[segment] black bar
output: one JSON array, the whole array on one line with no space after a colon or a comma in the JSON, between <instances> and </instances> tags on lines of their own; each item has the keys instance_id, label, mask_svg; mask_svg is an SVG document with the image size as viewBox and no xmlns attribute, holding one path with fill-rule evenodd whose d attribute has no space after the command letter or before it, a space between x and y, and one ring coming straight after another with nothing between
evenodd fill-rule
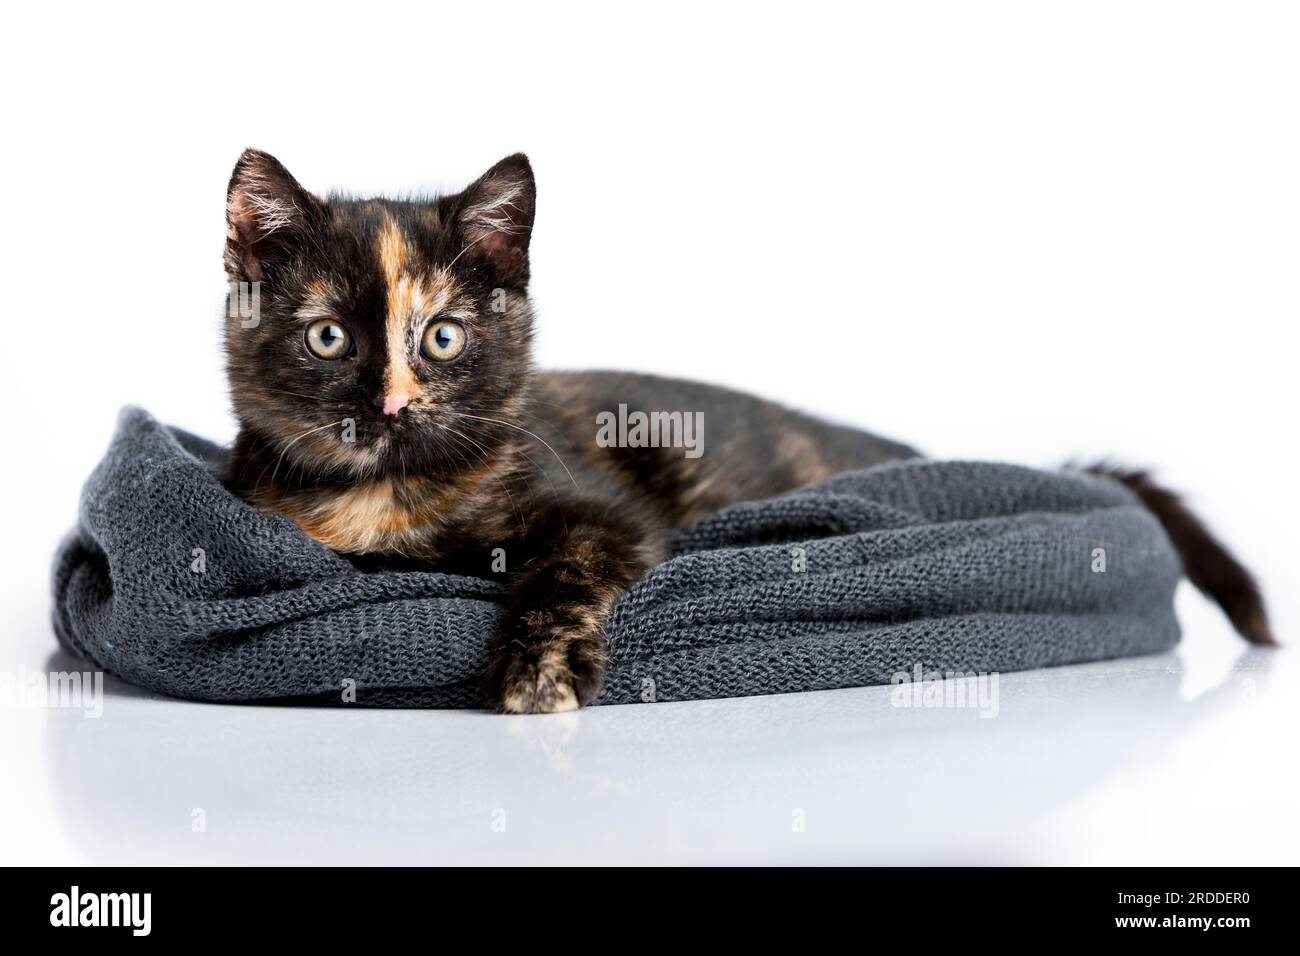
<instances>
[{"instance_id":1,"label":"black bar","mask_svg":"<svg viewBox=\"0 0 1300 956\"><path fill-rule=\"evenodd\" d=\"M1292 926L1291 871L1251 869L748 869L505 871L493 869L446 870L331 868L107 868L11 870L0 913L6 937L96 944L111 937L145 946L147 941L372 943L414 932L431 945L533 945L530 935L550 938L539 945L593 945L599 939L662 942L682 933L762 942L774 928L846 932L864 948L891 940L941 943L934 933L975 944L995 939L1160 942L1206 939L1227 942L1279 938ZM85 914L119 915L119 926L53 926L68 913L74 885ZM148 935L140 934L145 893L149 896ZM104 907L98 894L116 894ZM117 894L140 894L132 904Z\"/></svg>"}]
</instances>

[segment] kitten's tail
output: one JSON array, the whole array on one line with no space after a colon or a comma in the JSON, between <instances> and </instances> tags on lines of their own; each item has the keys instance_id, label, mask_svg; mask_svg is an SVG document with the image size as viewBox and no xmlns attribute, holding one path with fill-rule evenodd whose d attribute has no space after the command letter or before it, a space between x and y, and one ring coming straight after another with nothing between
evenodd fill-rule
<instances>
[{"instance_id":1,"label":"kitten's tail","mask_svg":"<svg viewBox=\"0 0 1300 956\"><path fill-rule=\"evenodd\" d=\"M1106 464L1098 464L1084 469L1090 473L1111 478L1127 486L1160 521L1182 558L1187 577L1200 591L1219 605L1239 633L1251 643L1264 645L1275 644L1259 587L1250 573L1188 508L1177 494L1155 484L1146 471L1133 471Z\"/></svg>"}]
</instances>

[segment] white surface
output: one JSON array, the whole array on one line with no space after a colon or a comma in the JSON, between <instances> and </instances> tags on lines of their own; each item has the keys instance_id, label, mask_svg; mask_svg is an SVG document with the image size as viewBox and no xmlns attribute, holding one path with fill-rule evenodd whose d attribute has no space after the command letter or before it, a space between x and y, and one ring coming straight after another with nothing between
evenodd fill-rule
<instances>
[{"instance_id":1,"label":"white surface","mask_svg":"<svg viewBox=\"0 0 1300 956\"><path fill-rule=\"evenodd\" d=\"M1047 464L1104 453L1159 468L1260 572L1283 641L1294 635L1295 324L1300 315L1299 13L1288 4L1175 3L798 5L796 11L656 5L644 13L544 5L455 8L377 3L291 14L262 3L148 10L21 8L10 13L4 83L6 227L0 234L7 311L4 422L1 670L49 667L48 555L74 516L77 491L127 401L217 439L233 436L218 345L224 182L242 146L270 149L310 188L374 192L457 187L514 149L528 150L540 181L534 264L542 365L638 368L722 381L914 442L931 453ZM37 862L178 859L807 859L1296 862L1295 668L1289 651L1230 667L1241 647L1217 615L1189 592L1180 601L1189 641L1176 657L1003 677L1001 716L894 710L882 690L609 710L562 718L505 720L477 714L324 713L196 706L115 693L98 722L61 711L0 712L0 860ZM190 833L192 808L207 810L208 832ZM807 833L790 833L793 810L806 809ZM493 809L506 811L506 833L490 832Z\"/></svg>"},{"instance_id":2,"label":"white surface","mask_svg":"<svg viewBox=\"0 0 1300 956\"><path fill-rule=\"evenodd\" d=\"M113 683L98 720L73 710L21 711L10 731L20 748L42 756L17 786L28 812L20 822L6 815L4 844L21 860L103 863L764 863L1291 863L1297 859L1292 746L1280 753L1276 741L1296 725L1294 655L1219 648L1001 676L997 716L986 720L974 709L915 710L893 706L888 687L747 699L598 708L571 715L500 718L488 714L226 707L161 700ZM60 657L51 669L76 667ZM195 833L196 810L207 827Z\"/></svg>"}]
</instances>

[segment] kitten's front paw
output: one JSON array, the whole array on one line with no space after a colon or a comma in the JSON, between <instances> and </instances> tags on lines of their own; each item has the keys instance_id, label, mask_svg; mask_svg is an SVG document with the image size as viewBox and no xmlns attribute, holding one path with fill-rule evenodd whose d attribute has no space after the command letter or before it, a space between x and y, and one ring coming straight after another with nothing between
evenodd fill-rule
<instances>
[{"instance_id":1,"label":"kitten's front paw","mask_svg":"<svg viewBox=\"0 0 1300 956\"><path fill-rule=\"evenodd\" d=\"M518 714L551 713L575 710L595 697L600 688L602 673L601 662L588 655L567 653L554 647L540 650L517 645L497 660L489 674L488 691L492 703L500 712Z\"/></svg>"}]
</instances>

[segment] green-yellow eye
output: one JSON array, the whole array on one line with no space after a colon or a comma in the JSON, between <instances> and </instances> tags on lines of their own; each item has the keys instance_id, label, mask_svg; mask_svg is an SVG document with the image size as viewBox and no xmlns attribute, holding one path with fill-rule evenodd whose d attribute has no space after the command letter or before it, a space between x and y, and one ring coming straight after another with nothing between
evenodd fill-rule
<instances>
[{"instance_id":1,"label":"green-yellow eye","mask_svg":"<svg viewBox=\"0 0 1300 956\"><path fill-rule=\"evenodd\" d=\"M328 360L341 358L350 353L352 346L351 336L342 324L332 319L320 319L310 325L306 333L306 343L309 350L317 357Z\"/></svg>"},{"instance_id":2,"label":"green-yellow eye","mask_svg":"<svg viewBox=\"0 0 1300 956\"><path fill-rule=\"evenodd\" d=\"M447 361L455 358L464 350L467 338L463 326L453 321L444 320L431 323L424 332L421 343L421 351L426 357L438 361Z\"/></svg>"}]
</instances>

